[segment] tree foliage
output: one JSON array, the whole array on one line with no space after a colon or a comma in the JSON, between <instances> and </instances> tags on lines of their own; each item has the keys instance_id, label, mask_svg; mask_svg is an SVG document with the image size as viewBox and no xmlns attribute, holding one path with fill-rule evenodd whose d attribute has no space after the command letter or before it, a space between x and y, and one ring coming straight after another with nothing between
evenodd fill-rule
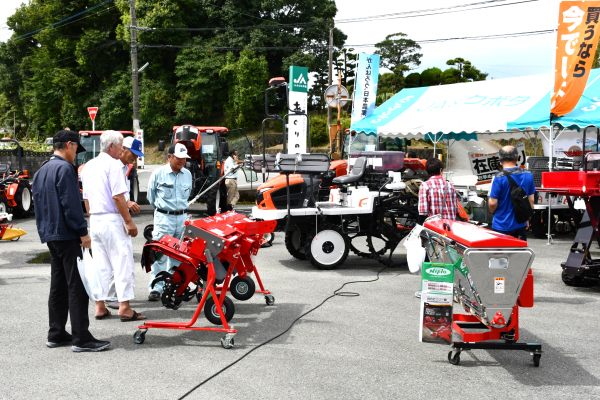
<instances>
[{"instance_id":1,"label":"tree foliage","mask_svg":"<svg viewBox=\"0 0 600 400\"><path fill-rule=\"evenodd\" d=\"M161 137L175 125L189 123L201 125L229 124L231 128L252 126L263 116L262 97L269 77L286 76L290 65L305 66L318 74L327 73L329 24L338 11L333 0L136 0L137 26L163 28L224 28L314 23L318 25L261 29L189 31L168 30L138 31L138 65L150 64L139 76L140 112L141 126L150 137ZM95 128L127 130L132 126L132 95L130 49L130 32L124 25L130 25L129 0L117 0L67 22L22 38L17 37L57 22L99 4L100 0L28 0L8 19L7 24L14 32L13 39L0 44L0 126L12 126L13 110L16 114L18 135L47 136L68 125L73 130L91 129L91 124L86 107L99 106ZM334 43L338 50L347 37L338 29L334 29ZM157 48L148 45L165 45ZM261 49L243 50L248 47Z\"/></svg>"},{"instance_id":2,"label":"tree foliage","mask_svg":"<svg viewBox=\"0 0 600 400\"><path fill-rule=\"evenodd\" d=\"M418 52L421 48L419 44L413 40L407 39L407 35L402 32L386 36L385 40L378 43L374 46L378 49L375 53L381 56L381 66L395 72L399 72L403 76L404 72L418 67L421 63L422 54Z\"/></svg>"}]
</instances>

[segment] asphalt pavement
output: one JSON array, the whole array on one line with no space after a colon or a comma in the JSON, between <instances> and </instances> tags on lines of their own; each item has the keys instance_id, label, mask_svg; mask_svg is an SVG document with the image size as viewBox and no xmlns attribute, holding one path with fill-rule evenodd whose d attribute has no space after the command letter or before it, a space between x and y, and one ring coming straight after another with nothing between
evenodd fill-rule
<instances>
[{"instance_id":1,"label":"asphalt pavement","mask_svg":"<svg viewBox=\"0 0 600 400\"><path fill-rule=\"evenodd\" d=\"M37 254L48 250L39 240L33 218L15 221L29 233L17 242L0 242L0 399L110 399L177 399L217 372L254 350L243 359L190 394L189 399L223 398L238 399L327 399L520 398L529 399L600 398L600 349L597 342L595 317L600 297L600 287L576 288L564 286L560 277L560 262L565 260L573 235L557 236L553 245L547 246L544 240L531 239L530 244L536 254L533 269L535 277L535 308L520 310L521 341L542 343L544 352L539 368L534 367L529 353L476 350L463 352L459 366L450 365L447 360L448 345L422 343L418 341L420 301L413 296L420 284L420 277L410 274L406 268L383 270L376 281L382 266L375 261L361 259L351 254L339 269L332 271L315 270L308 262L294 259L286 251L282 235L277 234L272 248L260 250L255 260L263 281L275 296L275 304L268 307L260 294L245 302L234 300L236 312L231 323L238 331L233 349L223 349L220 344L221 333L175 330L148 330L144 345L135 344L132 336L137 329L137 322L122 323L116 315L106 320L95 321L91 302L89 309L91 331L97 338L111 341L111 349L98 353L73 353L69 347L50 349L45 346L48 323L47 303L50 275L50 265L26 263ZM131 306L153 321L188 321L198 306L194 299L175 311L147 301L149 276L138 265L144 240L141 235L133 239L136 268L136 297ZM261 344L285 331L301 315L319 305L347 281L373 281L346 285L343 290L359 293L357 297L334 297L300 320L282 336L259 348ZM140 229L152 222L152 211L145 205L141 214L133 218ZM203 207L194 205L192 215L202 215ZM211 326L202 314L196 325Z\"/></svg>"}]
</instances>

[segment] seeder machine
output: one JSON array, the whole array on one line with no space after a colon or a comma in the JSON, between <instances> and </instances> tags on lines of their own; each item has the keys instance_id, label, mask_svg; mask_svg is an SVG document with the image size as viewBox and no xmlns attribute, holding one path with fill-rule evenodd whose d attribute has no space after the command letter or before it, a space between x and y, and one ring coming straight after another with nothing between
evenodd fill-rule
<instances>
[{"instance_id":1,"label":"seeder machine","mask_svg":"<svg viewBox=\"0 0 600 400\"><path fill-rule=\"evenodd\" d=\"M168 256L180 262L179 266L172 271L159 273L154 282L161 281L165 282L161 298L163 306L173 309L178 309L182 302L198 297L199 303L191 321L187 323L146 321L134 335L135 342L139 344L144 343L146 331L151 328L195 330L219 332L225 332L226 336L221 339L221 343L224 348L233 348L236 331L229 323L235 312L234 304L226 295L229 284L237 299L248 300L254 293L254 283L249 275L253 272L262 290L256 292L265 294L266 305L273 305L274 297L264 288L252 259L264 241L263 234L273 232L276 223L267 221L254 221L238 213L232 211L192 222L187 221L182 237L178 239L167 235L156 241L149 239L143 250L142 267L148 272L157 256ZM203 307L206 318L212 323L223 327L193 327ZM236 272L238 277L230 280ZM221 287L215 286L222 283Z\"/></svg>"},{"instance_id":2,"label":"seeder machine","mask_svg":"<svg viewBox=\"0 0 600 400\"><path fill-rule=\"evenodd\" d=\"M519 343L519 307L533 307L533 275L530 268L534 258L534 253L524 241L483 228L471 223L440 219L425 223L421 236L430 259L434 263L451 263L457 265L454 275L454 301L464 308L466 314L453 313L452 331L445 332L446 338L451 343L452 349L448 354L449 363L456 365L460 362L460 353L464 350L478 349L497 350L522 350L530 352L535 366L539 366L542 351L540 343Z\"/></svg>"},{"instance_id":3,"label":"seeder machine","mask_svg":"<svg viewBox=\"0 0 600 400\"><path fill-rule=\"evenodd\" d=\"M12 224L6 223L12 221L12 215L5 212L0 211L0 240L7 241L19 241L20 237L26 234L26 232L19 228L15 228Z\"/></svg>"}]
</instances>

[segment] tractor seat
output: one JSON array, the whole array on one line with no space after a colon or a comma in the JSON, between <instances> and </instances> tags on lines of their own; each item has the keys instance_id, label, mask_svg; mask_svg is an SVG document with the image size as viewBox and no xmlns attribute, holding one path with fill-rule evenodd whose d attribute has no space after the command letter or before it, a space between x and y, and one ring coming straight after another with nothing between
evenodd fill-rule
<instances>
[{"instance_id":1,"label":"tractor seat","mask_svg":"<svg viewBox=\"0 0 600 400\"><path fill-rule=\"evenodd\" d=\"M364 157L357 158L351 171L348 175L337 177L332 180L332 184L347 184L354 183L360 181L363 177L366 169L367 163L367 159L368 158Z\"/></svg>"},{"instance_id":2,"label":"tractor seat","mask_svg":"<svg viewBox=\"0 0 600 400\"><path fill-rule=\"evenodd\" d=\"M0 164L0 177L5 174L9 174L10 172L10 165L4 164Z\"/></svg>"}]
</instances>

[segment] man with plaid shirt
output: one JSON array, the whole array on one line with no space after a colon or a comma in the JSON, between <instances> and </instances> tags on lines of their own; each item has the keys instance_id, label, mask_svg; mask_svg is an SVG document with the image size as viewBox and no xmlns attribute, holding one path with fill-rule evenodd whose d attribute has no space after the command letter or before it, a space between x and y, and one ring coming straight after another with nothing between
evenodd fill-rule
<instances>
[{"instance_id":1,"label":"man with plaid shirt","mask_svg":"<svg viewBox=\"0 0 600 400\"><path fill-rule=\"evenodd\" d=\"M419 191L419 196L418 211L420 215L428 217L435 215L442 215L442 218L447 219L456 220L458 209L456 198L456 193L453 185L445 180L442 175L443 168L443 164L438 158L430 158L426 164L426 170L430 177L427 181L421 184ZM445 197L445 205L443 205Z\"/></svg>"}]
</instances>

